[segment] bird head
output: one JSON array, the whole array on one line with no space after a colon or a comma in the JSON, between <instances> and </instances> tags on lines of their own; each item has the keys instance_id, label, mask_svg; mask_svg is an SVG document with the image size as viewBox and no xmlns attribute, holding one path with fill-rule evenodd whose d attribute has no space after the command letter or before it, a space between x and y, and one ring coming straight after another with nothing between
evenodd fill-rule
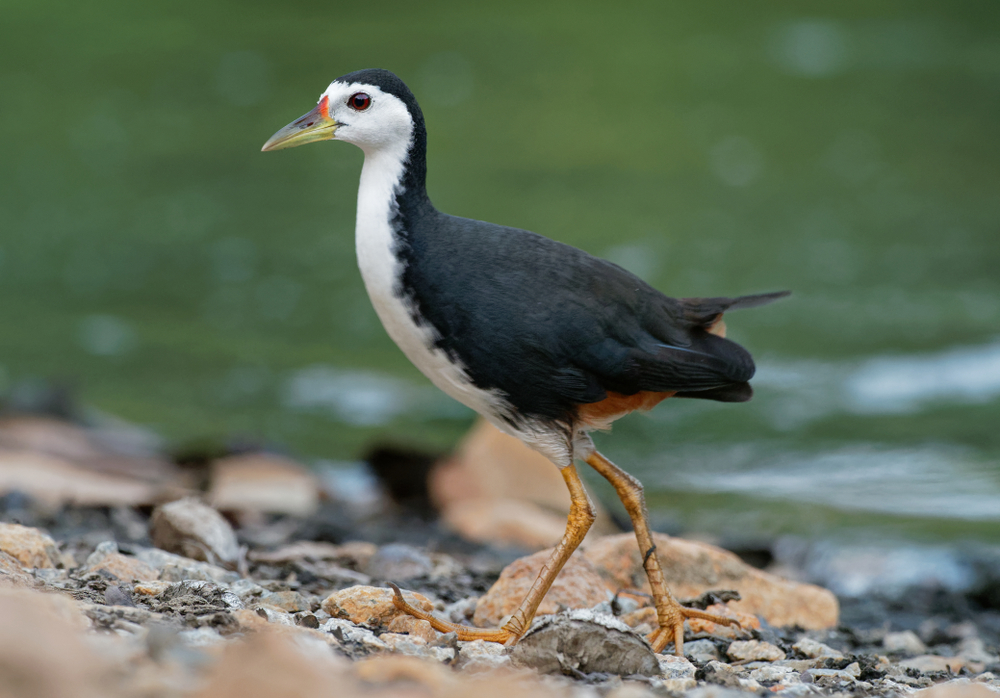
<instances>
[{"instance_id":1,"label":"bird head","mask_svg":"<svg viewBox=\"0 0 1000 698\"><path fill-rule=\"evenodd\" d=\"M365 70L349 74L334 80L321 96L315 108L278 131L263 146L262 151L276 150L324 140L340 140L355 144L367 153L388 149L407 149L412 139L416 122L422 123L422 117L413 95L400 79L387 70Z\"/></svg>"}]
</instances>

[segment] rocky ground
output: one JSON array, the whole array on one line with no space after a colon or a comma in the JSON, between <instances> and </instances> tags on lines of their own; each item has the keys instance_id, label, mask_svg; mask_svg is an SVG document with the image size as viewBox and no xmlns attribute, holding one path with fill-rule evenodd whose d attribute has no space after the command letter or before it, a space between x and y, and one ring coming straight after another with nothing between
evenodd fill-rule
<instances>
[{"instance_id":1,"label":"rocky ground","mask_svg":"<svg viewBox=\"0 0 1000 698\"><path fill-rule=\"evenodd\" d=\"M654 620L634 539L629 533L590 536L553 587L532 630L512 649L481 641L463 643L395 610L388 582L397 582L410 602L449 620L485 627L501 623L517 604L548 554L527 544L552 526L497 530L497 541L484 533L457 535L459 515L446 527L416 487L387 483L397 502L373 506L357 493L339 498L289 460L260 454L184 460L136 450L134 441L52 421L19 419L0 423L0 696L450 696L462 694L640 697L650 695L720 696L739 693L890 695L915 693L993 696L1000 690L1000 579L990 573L973 589L957 592L926 585L892 594L839 599L821 587L785 580L709 544L658 535L656 542L674 591L694 604L739 619L744 629L690 622L683 657L654 654L643 638Z\"/></svg>"}]
</instances>

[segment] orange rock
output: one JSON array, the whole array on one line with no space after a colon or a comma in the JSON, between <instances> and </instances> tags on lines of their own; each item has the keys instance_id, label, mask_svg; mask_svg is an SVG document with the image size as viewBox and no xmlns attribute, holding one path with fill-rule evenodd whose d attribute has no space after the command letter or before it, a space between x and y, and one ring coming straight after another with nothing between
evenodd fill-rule
<instances>
[{"instance_id":1,"label":"orange rock","mask_svg":"<svg viewBox=\"0 0 1000 698\"><path fill-rule=\"evenodd\" d=\"M133 557L124 555L120 553L110 553L86 568L86 574L102 570L125 582L145 582L158 580L160 574L147 564Z\"/></svg>"},{"instance_id":2,"label":"orange rock","mask_svg":"<svg viewBox=\"0 0 1000 698\"><path fill-rule=\"evenodd\" d=\"M527 447L519 440L500 431L484 420L479 420L462 442L452 457L435 465L428 478L429 493L443 520L458 533L472 540L540 548L555 545L563 533L570 504L569 494L556 466L543 456ZM597 518L589 535L597 536L616 532L618 528L598 503Z\"/></svg>"},{"instance_id":3,"label":"orange rock","mask_svg":"<svg viewBox=\"0 0 1000 698\"><path fill-rule=\"evenodd\" d=\"M419 619L411 616L401 615L392 619L388 626L388 633L403 633L414 637L418 637L427 642L431 642L437 638L438 634L432 627L428 621Z\"/></svg>"},{"instance_id":4,"label":"orange rock","mask_svg":"<svg viewBox=\"0 0 1000 698\"><path fill-rule=\"evenodd\" d=\"M737 590L743 599L728 606L739 613L761 616L774 626L797 625L807 629L820 629L834 626L837 622L839 609L835 596L830 592L817 586L789 581L749 566L732 553L705 543L675 538L654 532L654 541L667 583L676 598L694 598L710 590ZM581 554L597 568L611 589L634 588L650 591L634 535L620 534L588 542Z\"/></svg>"},{"instance_id":5,"label":"orange rock","mask_svg":"<svg viewBox=\"0 0 1000 698\"><path fill-rule=\"evenodd\" d=\"M549 558L551 551L541 551L532 555L518 559L503 570L498 580L477 604L473 620L474 624L481 627L497 626L504 617L514 612L536 579L541 568ZM611 598L611 593L597 569L587 559L575 554L570 559L546 595L538 609L538 615L555 613L563 609L589 608Z\"/></svg>"},{"instance_id":6,"label":"orange rock","mask_svg":"<svg viewBox=\"0 0 1000 698\"><path fill-rule=\"evenodd\" d=\"M322 603L322 609L335 618L342 618L359 625L363 624L371 627L387 625L397 616L404 615L393 604L394 592L390 589L358 585L330 594ZM427 611L433 610L433 604L424 596L415 592L403 591L404 599L417 608Z\"/></svg>"},{"instance_id":7,"label":"orange rock","mask_svg":"<svg viewBox=\"0 0 1000 698\"><path fill-rule=\"evenodd\" d=\"M0 588L32 588L35 583L34 577L23 569L18 559L0 549Z\"/></svg>"},{"instance_id":8,"label":"orange rock","mask_svg":"<svg viewBox=\"0 0 1000 698\"><path fill-rule=\"evenodd\" d=\"M106 660L94 653L86 640L84 627L90 625L68 598L26 590L0 589L0 672L0 694L7 696L43 696L57 698L91 698L120 696L119 683Z\"/></svg>"},{"instance_id":9,"label":"orange rock","mask_svg":"<svg viewBox=\"0 0 1000 698\"><path fill-rule=\"evenodd\" d=\"M317 509L319 501L319 485L316 476L302 465L288 458L269 453L254 453L227 457L212 462L209 501L214 508L224 511L235 511L281 513L302 516L311 515Z\"/></svg>"},{"instance_id":10,"label":"orange rock","mask_svg":"<svg viewBox=\"0 0 1000 698\"><path fill-rule=\"evenodd\" d=\"M15 558L23 568L54 568L69 562L61 556L54 540L47 534L38 529L10 523L0 523L0 550Z\"/></svg>"}]
</instances>

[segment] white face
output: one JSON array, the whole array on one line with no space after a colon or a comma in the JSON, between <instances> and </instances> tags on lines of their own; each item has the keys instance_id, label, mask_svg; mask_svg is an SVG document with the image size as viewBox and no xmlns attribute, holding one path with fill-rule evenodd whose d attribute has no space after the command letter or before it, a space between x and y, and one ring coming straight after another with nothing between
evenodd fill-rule
<instances>
[{"instance_id":1,"label":"white face","mask_svg":"<svg viewBox=\"0 0 1000 698\"><path fill-rule=\"evenodd\" d=\"M408 149L413 130L413 122L404 103L393 95L384 92L376 86L358 83L346 84L334 81L320 98L326 97L329 117L338 123L333 139L352 143L363 149L366 154L384 150Z\"/></svg>"}]
</instances>

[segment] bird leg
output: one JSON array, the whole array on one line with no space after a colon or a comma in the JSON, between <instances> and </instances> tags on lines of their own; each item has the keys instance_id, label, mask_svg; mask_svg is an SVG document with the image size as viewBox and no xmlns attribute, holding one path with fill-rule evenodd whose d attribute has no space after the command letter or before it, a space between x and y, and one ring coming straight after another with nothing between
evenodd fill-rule
<instances>
[{"instance_id":1,"label":"bird leg","mask_svg":"<svg viewBox=\"0 0 1000 698\"><path fill-rule=\"evenodd\" d=\"M571 506L564 535L547 562L541 569L528 593L505 625L495 629L480 629L443 621L407 603L398 588L393 585L394 595L393 602L396 608L416 618L428 621L434 629L444 633L454 632L459 640L465 641L481 639L511 645L515 644L529 627L542 600L570 556L584 538L596 516L594 507L587 494L575 466L571 464L560 470L571 495Z\"/></svg>"},{"instance_id":2,"label":"bird leg","mask_svg":"<svg viewBox=\"0 0 1000 698\"><path fill-rule=\"evenodd\" d=\"M676 656L683 656L684 621L689 618L699 618L726 625L739 624L736 620L681 606L668 589L655 549L650 531L642 484L635 478L617 466L595 450L585 458L586 462L614 486L632 521L643 563L650 585L660 627L647 637L655 652L660 654L670 641L674 642Z\"/></svg>"}]
</instances>

